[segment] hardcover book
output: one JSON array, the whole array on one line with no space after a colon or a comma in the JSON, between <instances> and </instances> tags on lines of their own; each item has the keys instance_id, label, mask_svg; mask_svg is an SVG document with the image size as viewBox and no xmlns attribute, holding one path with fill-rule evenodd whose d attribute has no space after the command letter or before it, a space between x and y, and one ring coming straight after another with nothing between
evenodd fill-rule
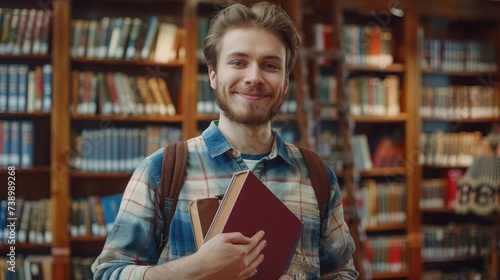
<instances>
[{"instance_id":1,"label":"hardcover book","mask_svg":"<svg viewBox=\"0 0 500 280\"><path fill-rule=\"evenodd\" d=\"M268 243L263 250L264 260L258 267L258 273L251 279L276 279L285 274L292 258L298 241L302 233L303 227L303 222L292 213L283 202L272 193L263 182L258 179L250 170L234 173L224 197L204 240L205 243L219 233L240 232L244 235L250 237L260 230L265 232L264 238Z\"/></svg>"},{"instance_id":2,"label":"hardcover book","mask_svg":"<svg viewBox=\"0 0 500 280\"><path fill-rule=\"evenodd\" d=\"M189 205L189 211L191 219L194 237L198 249L203 243L204 237L205 237L216 214L220 204L220 200L216 197L211 197L209 198L203 198L192 201Z\"/></svg>"}]
</instances>

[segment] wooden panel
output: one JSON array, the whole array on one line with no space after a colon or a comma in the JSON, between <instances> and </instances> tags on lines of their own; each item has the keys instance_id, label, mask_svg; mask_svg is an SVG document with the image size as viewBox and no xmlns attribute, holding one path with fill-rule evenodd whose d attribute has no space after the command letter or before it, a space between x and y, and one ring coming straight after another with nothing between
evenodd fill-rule
<instances>
[{"instance_id":1,"label":"wooden panel","mask_svg":"<svg viewBox=\"0 0 500 280\"><path fill-rule=\"evenodd\" d=\"M51 188L53 203L52 211L54 217L58 217L53 221L53 243L52 252L54 259L54 279L70 279L70 269L71 259L69 247L68 220L69 222L69 177L68 166L70 142L69 141L70 121L68 109L69 107L69 96L70 88L69 84L70 78L69 74L70 70L69 52L70 48L70 21L71 3L68 1L54 1L54 13L52 29L52 52L57 55L53 55L53 75L51 131Z\"/></svg>"}]
</instances>

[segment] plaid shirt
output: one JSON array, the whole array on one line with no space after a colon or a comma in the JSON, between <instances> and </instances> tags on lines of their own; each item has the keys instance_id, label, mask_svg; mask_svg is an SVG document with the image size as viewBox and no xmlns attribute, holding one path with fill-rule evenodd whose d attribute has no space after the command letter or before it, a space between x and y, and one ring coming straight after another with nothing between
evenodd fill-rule
<instances>
[{"instance_id":1,"label":"plaid shirt","mask_svg":"<svg viewBox=\"0 0 500 280\"><path fill-rule=\"evenodd\" d=\"M133 174L127 186L113 227L108 236L102 252L93 265L94 279L142 279L148 265L160 264L195 253L196 249L188 209L188 203L198 198L209 197L224 193L234 172L248 169L239 151L235 150L219 131L216 121L198 137L188 140L189 157L184 184L180 193L176 210L170 229L168 242L161 252L156 249L163 227L162 213L154 204L155 189L160 185L163 148L143 160ZM356 279L357 275L353 263L352 255L355 247L347 225L344 220L340 191L336 177L330 168L331 198L328 211L328 217L325 221L323 230L320 230L320 220L317 200L308 175L307 167L297 147L284 142L277 132L273 130L275 140L270 154L260 160L252 170L285 205L303 221L304 228L287 273L297 279Z\"/></svg>"}]
</instances>

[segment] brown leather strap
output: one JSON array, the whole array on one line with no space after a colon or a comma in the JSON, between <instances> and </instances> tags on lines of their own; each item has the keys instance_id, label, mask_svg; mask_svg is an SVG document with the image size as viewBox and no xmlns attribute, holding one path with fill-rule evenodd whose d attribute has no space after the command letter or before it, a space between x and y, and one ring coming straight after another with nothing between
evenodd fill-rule
<instances>
[{"instance_id":1,"label":"brown leather strap","mask_svg":"<svg viewBox=\"0 0 500 280\"><path fill-rule=\"evenodd\" d=\"M306 163L310 177L312 186L318 201L318 205L320 209L320 217L322 225L326 215L330 198L330 185L328 171L326 165L324 161L319 155L312 151L304 148L298 147Z\"/></svg>"},{"instance_id":2,"label":"brown leather strap","mask_svg":"<svg viewBox=\"0 0 500 280\"><path fill-rule=\"evenodd\" d=\"M175 143L170 143L165 146L163 156L161 182L159 189L157 193L160 208L162 212L164 220L164 225L160 243L159 246L159 251L164 247L168 237L169 227L174 215L179 194L184 181L188 155L187 140Z\"/></svg>"}]
</instances>

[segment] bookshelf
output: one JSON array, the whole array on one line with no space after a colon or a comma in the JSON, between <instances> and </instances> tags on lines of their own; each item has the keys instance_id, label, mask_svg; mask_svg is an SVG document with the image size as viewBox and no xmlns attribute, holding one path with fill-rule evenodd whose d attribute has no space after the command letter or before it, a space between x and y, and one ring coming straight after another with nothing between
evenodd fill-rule
<instances>
[{"instance_id":1,"label":"bookshelf","mask_svg":"<svg viewBox=\"0 0 500 280\"><path fill-rule=\"evenodd\" d=\"M86 130L98 130L111 125L117 128L145 129L149 126L168 126L180 129L182 139L193 137L211 121L219 116L215 113L199 112L198 107L200 85L196 77L206 71L198 55L200 19L207 18L228 1L196 0L184 1L140 0L72 1L55 0L35 2L24 0L14 2L0 0L0 8L21 9L37 9L51 13L47 53L0 53L0 64L27 65L29 70L48 64L52 65L52 108L50 112L36 111L16 112L0 111L0 122L28 121L33 123L34 149L33 166L26 168L16 168L17 197L35 201L48 198L52 200L50 211L57 218L52 221L52 242L43 244L23 243L16 246L17 253L40 255L51 254L53 263L53 279L70 279L74 259L97 256L105 239L91 236L71 237L69 231L72 198L85 198L93 195L106 196L122 192L130 176L130 172L85 172L71 168L71 160L75 154L74 135ZM405 270L389 272L372 271L372 279L422 279L425 271L440 269L446 270L470 262L480 267L485 267L484 272L498 273L494 265L483 257L465 258L454 257L430 259L423 257L424 243L423 230L429 225L442 224L451 220L466 224L478 218L472 215L457 215L447 207L420 208L424 180L438 178L449 170L466 170L466 163L441 166L420 163L420 132L435 132L431 127L444 127L455 132L472 132L479 129L484 136L498 120L497 116L477 115L473 118L466 117L434 115L422 116L420 112L424 104L421 97L426 86L447 86L492 86L496 91L496 104L499 104L500 27L499 4L493 1L466 1L446 0L438 7L431 1L374 1L352 0L338 2L342 26L353 24L364 26L375 24L391 29L393 62L387 65L368 65L345 60L342 70L346 88L352 92L348 82L352 79L368 77L383 79L388 76L399 77L399 100L400 112L395 114L350 114L350 122L354 133L376 136L397 131L403 140L403 166L377 168L355 173L356 185L368 180L376 181L404 182L406 186L406 222L366 226L367 237L380 243L379 237L403 237L407 266ZM186 32L180 41L186 53L183 57L166 62L156 62L150 59L102 59L72 56L74 20L99 20L104 17L114 18L137 17L145 20L154 15L159 16L160 21L173 22ZM73 103L73 71L98 73L103 72L124 73L130 77L168 74L165 78L176 107L176 115L103 115L77 114L69 109ZM497 69L457 70L423 67L421 61L424 56L421 48L429 39L475 41L493 43ZM304 99L305 95L301 90L308 83L310 92L319 92L316 79L333 74L318 67L318 60L325 57L334 62L343 56L335 49L320 51L305 47L300 54L315 64L298 62L301 67L310 69L310 75L301 82L297 79L295 96ZM296 135L308 135L306 112L297 117L292 114L280 115L277 123L294 132L290 139L308 145L307 138ZM320 117L338 135L338 117L329 115ZM481 219L480 223L499 229L500 219L497 215ZM404 18L398 18L389 11L400 4L405 12ZM311 14L302 22L307 25L320 18ZM8 172L0 168L0 180L7 182ZM345 180L350 174L338 169L339 180ZM312 5L307 3L304 10L290 11L307 14ZM8 247L0 244L0 252L7 253ZM8 197L5 189L0 194L2 200ZM306 46L312 46L314 42L309 38ZM331 157L340 157L345 155L332 153ZM296 110L308 109L297 104ZM35 193L30 186L37 186ZM372 159L375 151L372 147L371 153Z\"/></svg>"},{"instance_id":2,"label":"bookshelf","mask_svg":"<svg viewBox=\"0 0 500 280\"><path fill-rule=\"evenodd\" d=\"M410 79L408 72L411 64L408 54L406 33L409 24L404 19L396 16L387 11L387 6L366 9L344 6L344 30L345 38L344 49L346 53L348 80L351 105L350 109L355 126L354 135L366 136L365 146L353 145L353 151L365 149L369 151L370 156L362 158L370 163L365 170L360 168L357 176L362 204L361 211L361 223L365 228L367 235L365 254L371 265L371 275L373 279L410 278L415 267L411 252L412 245L408 238L411 234L411 228L404 222L413 215L411 204L411 174L406 163L409 153L404 140L413 138L411 127L411 107L408 102L410 92L408 86ZM388 13L388 17L382 20L380 13Z\"/></svg>"},{"instance_id":3,"label":"bookshelf","mask_svg":"<svg viewBox=\"0 0 500 280\"><path fill-rule=\"evenodd\" d=\"M417 117L421 133L419 177L422 191L421 202L429 202L429 190L441 194L434 196L441 199L422 208L422 271L424 277L439 271L440 275L461 275L498 276L497 264L494 259L498 256L498 249L488 243L498 242L499 215L482 216L460 213L454 210L456 187L458 181L476 158L486 156L492 153L484 138L489 132L494 131L499 121L499 107L498 75L500 40L500 28L498 17L478 16L471 13L469 15L433 14L423 14L418 17L419 25L420 59L418 66L421 96L419 111ZM458 246L466 239L468 246ZM475 246L486 249L474 250Z\"/></svg>"}]
</instances>

